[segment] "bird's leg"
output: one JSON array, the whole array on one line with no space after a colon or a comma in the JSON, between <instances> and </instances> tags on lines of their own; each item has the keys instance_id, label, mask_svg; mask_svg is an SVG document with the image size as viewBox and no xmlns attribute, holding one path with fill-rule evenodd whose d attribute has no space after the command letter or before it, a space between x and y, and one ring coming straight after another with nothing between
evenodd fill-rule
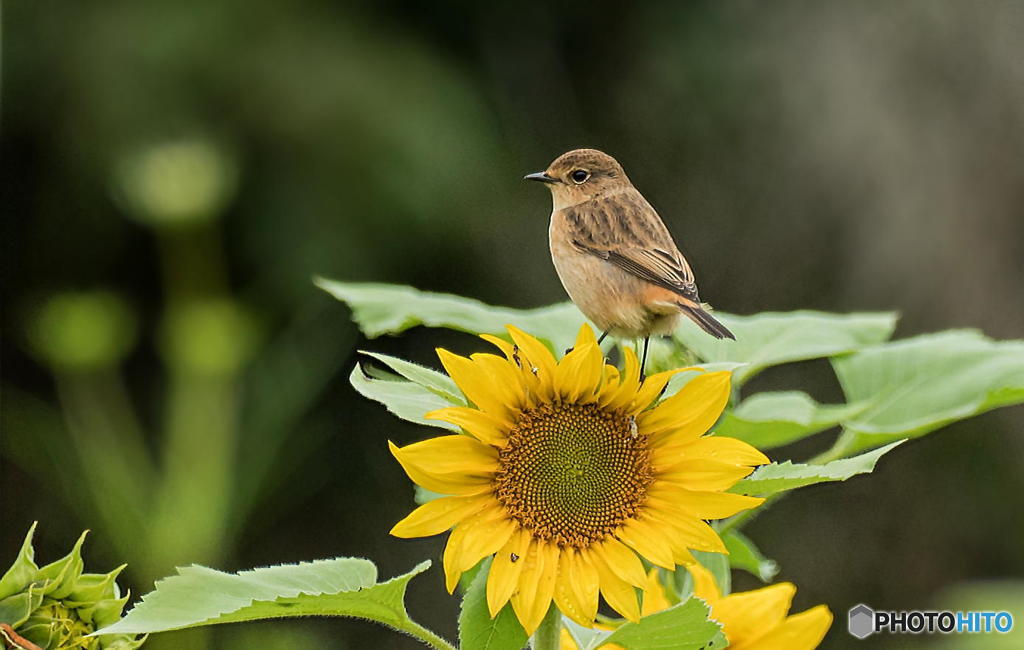
<instances>
[{"instance_id":1,"label":"bird's leg","mask_svg":"<svg viewBox=\"0 0 1024 650\"><path fill-rule=\"evenodd\" d=\"M640 368L640 379L642 383L645 378L645 371L646 359L648 351L649 341L650 336L644 337L644 342L641 365Z\"/></svg>"}]
</instances>

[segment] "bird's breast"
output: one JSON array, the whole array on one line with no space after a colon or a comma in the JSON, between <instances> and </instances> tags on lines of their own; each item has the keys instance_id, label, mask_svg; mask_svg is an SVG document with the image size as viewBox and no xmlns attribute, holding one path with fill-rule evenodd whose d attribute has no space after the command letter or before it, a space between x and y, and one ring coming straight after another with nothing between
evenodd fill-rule
<instances>
[{"instance_id":1,"label":"bird's breast","mask_svg":"<svg viewBox=\"0 0 1024 650\"><path fill-rule=\"evenodd\" d=\"M601 329L616 332L633 332L643 330L650 316L642 302L643 282L602 259L579 249L573 242L571 233L561 213L555 212L552 217L549 233L550 250L556 271L566 292L581 311Z\"/></svg>"}]
</instances>

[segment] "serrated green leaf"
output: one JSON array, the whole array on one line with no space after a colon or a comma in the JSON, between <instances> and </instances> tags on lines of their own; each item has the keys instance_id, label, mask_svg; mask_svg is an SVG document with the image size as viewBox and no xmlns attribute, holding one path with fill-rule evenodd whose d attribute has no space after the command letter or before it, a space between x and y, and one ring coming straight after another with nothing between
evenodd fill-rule
<instances>
[{"instance_id":1,"label":"serrated green leaf","mask_svg":"<svg viewBox=\"0 0 1024 650\"><path fill-rule=\"evenodd\" d=\"M485 333L505 335L505 324L512 324L551 344L554 350L562 350L572 345L577 332L586 319L572 303L562 303L534 309L514 309L488 305L480 301L455 295L422 291L408 286L370 283L344 283L316 277L314 282L321 288L350 306L355 320L365 335L372 338L385 334L396 334L418 325L449 328L474 334Z\"/></svg>"},{"instance_id":2,"label":"serrated green leaf","mask_svg":"<svg viewBox=\"0 0 1024 650\"><path fill-rule=\"evenodd\" d=\"M629 650L698 650L704 648L723 648L727 645L718 623L708 618L709 608L699 599L691 598L684 602L669 608L644 617L637 623L626 623L599 641L601 645L615 643Z\"/></svg>"},{"instance_id":3,"label":"serrated green leaf","mask_svg":"<svg viewBox=\"0 0 1024 650\"><path fill-rule=\"evenodd\" d=\"M715 428L716 434L740 439L760 449L778 447L828 429L868 408L865 403L833 405L819 404L803 391L782 391L758 393L742 401L733 411L726 413Z\"/></svg>"},{"instance_id":4,"label":"serrated green leaf","mask_svg":"<svg viewBox=\"0 0 1024 650\"><path fill-rule=\"evenodd\" d=\"M508 603L492 620L490 616L486 598L486 583L492 559L486 558L470 584L463 599L459 620L459 637L461 650L518 650L527 644L528 637Z\"/></svg>"},{"instance_id":5,"label":"serrated green leaf","mask_svg":"<svg viewBox=\"0 0 1024 650\"><path fill-rule=\"evenodd\" d=\"M199 566L179 568L179 575L159 581L154 591L147 595L120 621L101 630L95 634L128 633L153 633L216 624L298 616L342 616L369 619L407 632L420 627L409 619L403 602L408 581L429 568L430 562L423 562L408 573L383 583L376 583L377 571L372 562L357 558L337 558L293 565L281 565L230 574Z\"/></svg>"},{"instance_id":6,"label":"serrated green leaf","mask_svg":"<svg viewBox=\"0 0 1024 650\"><path fill-rule=\"evenodd\" d=\"M900 440L875 450L850 458L846 458L821 464L795 464L789 461L761 466L749 476L736 484L729 492L759 496L767 496L809 485L825 482L844 481L853 476L872 472L878 459L904 441Z\"/></svg>"},{"instance_id":7,"label":"serrated green leaf","mask_svg":"<svg viewBox=\"0 0 1024 650\"><path fill-rule=\"evenodd\" d=\"M784 363L833 356L850 352L865 346L882 342L891 336L897 317L894 313L865 313L839 314L811 311L795 311L784 313L768 312L747 316L740 316L715 312L715 316L736 334L736 341L714 339L687 320L675 331L674 338L707 362L729 361L747 363L747 367L736 369L734 379L739 385L767 367Z\"/></svg>"},{"instance_id":8,"label":"serrated green leaf","mask_svg":"<svg viewBox=\"0 0 1024 650\"><path fill-rule=\"evenodd\" d=\"M455 431L460 431L459 426L438 420L430 420L423 417L427 412L455 405L432 391L411 381L378 379L370 377L357 365L350 374L350 383L363 396L381 403L391 412L403 420L419 424Z\"/></svg>"},{"instance_id":9,"label":"serrated green leaf","mask_svg":"<svg viewBox=\"0 0 1024 650\"><path fill-rule=\"evenodd\" d=\"M430 390L450 403L458 405L466 405L466 401L454 381L445 374L396 357L369 351L361 351L361 353L380 361L388 366L402 377L410 381Z\"/></svg>"},{"instance_id":10,"label":"serrated green leaf","mask_svg":"<svg viewBox=\"0 0 1024 650\"><path fill-rule=\"evenodd\" d=\"M779 566L775 561L765 557L749 538L735 530L730 530L722 534L722 539L729 553L728 558L731 567L745 570L756 576L764 583L768 583L779 573Z\"/></svg>"},{"instance_id":11,"label":"serrated green leaf","mask_svg":"<svg viewBox=\"0 0 1024 650\"><path fill-rule=\"evenodd\" d=\"M867 402L866 409L844 422L844 427L855 435L847 451L855 451L880 445L895 439L925 435L951 422L973 416L998 407L1024 402L1024 341L996 342L975 331L951 331L923 336L863 349L847 357L833 360L833 366L849 402Z\"/></svg>"}]
</instances>

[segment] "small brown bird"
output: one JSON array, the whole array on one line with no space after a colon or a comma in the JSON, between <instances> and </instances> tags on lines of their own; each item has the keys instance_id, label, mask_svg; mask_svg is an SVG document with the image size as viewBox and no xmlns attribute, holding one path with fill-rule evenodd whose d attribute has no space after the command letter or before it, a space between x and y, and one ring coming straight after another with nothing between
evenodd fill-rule
<instances>
[{"instance_id":1,"label":"small brown bird","mask_svg":"<svg viewBox=\"0 0 1024 650\"><path fill-rule=\"evenodd\" d=\"M553 206L549 234L552 259L564 288L581 311L603 331L600 342L610 333L618 337L644 338L642 374L650 335L669 333L674 329L682 313L714 337L736 339L731 332L705 310L700 300L692 271L656 211L633 185L618 162L609 155L595 149L579 149L565 153L553 161L544 172L529 174L524 178L546 183L552 192Z\"/></svg>"}]
</instances>

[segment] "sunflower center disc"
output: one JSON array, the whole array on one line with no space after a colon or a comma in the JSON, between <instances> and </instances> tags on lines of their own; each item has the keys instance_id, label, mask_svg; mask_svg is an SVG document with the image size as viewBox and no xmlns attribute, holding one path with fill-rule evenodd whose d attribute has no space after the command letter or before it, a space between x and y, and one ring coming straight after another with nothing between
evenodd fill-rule
<instances>
[{"instance_id":1,"label":"sunflower center disc","mask_svg":"<svg viewBox=\"0 0 1024 650\"><path fill-rule=\"evenodd\" d=\"M523 412L510 433L508 445L499 453L499 469L495 478L495 492L499 500L515 519L540 539L580 548L601 540L634 514L643 502L652 477L646 436L635 436L635 427L627 416L604 410L595 405L553 404Z\"/></svg>"}]
</instances>

